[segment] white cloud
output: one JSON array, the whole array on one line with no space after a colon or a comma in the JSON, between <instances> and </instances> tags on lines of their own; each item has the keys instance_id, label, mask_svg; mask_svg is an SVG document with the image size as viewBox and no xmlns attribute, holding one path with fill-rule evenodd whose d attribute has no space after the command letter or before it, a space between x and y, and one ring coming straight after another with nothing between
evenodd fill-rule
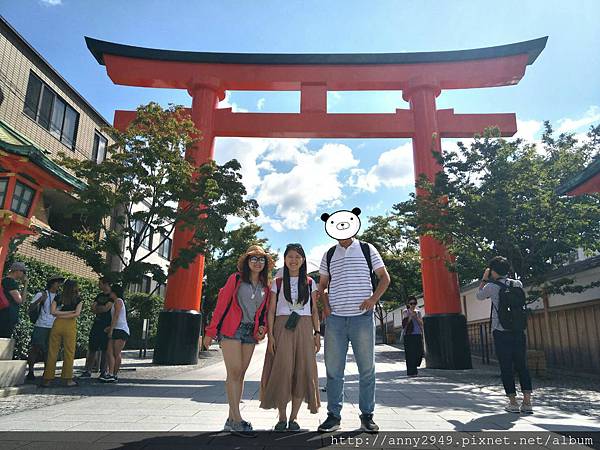
<instances>
[{"instance_id":1,"label":"white cloud","mask_svg":"<svg viewBox=\"0 0 600 450\"><path fill-rule=\"evenodd\" d=\"M333 240L329 243L317 245L311 248L309 252L306 252L307 260L312 262L319 266L323 256L332 246L336 244Z\"/></svg>"},{"instance_id":2,"label":"white cloud","mask_svg":"<svg viewBox=\"0 0 600 450\"><path fill-rule=\"evenodd\" d=\"M235 158L241 163L242 180L248 192L248 196L256 199L261 207L256 223L263 226L269 225L275 232L281 232L287 229L305 229L310 218L315 215L318 209L324 207L330 208L341 204L343 183L340 179L340 173L358 166L359 161L355 159L350 148L344 145L328 143L317 151L310 151L306 146L308 139L279 139L275 140L242 138L218 138L216 142L215 160L220 164ZM291 168L285 171L277 170L276 162L293 164ZM266 214L265 209L269 207L274 207L274 214Z\"/></svg>"},{"instance_id":3,"label":"white cloud","mask_svg":"<svg viewBox=\"0 0 600 450\"><path fill-rule=\"evenodd\" d=\"M260 112L264 107L266 100L265 98L260 98L257 102L257 108Z\"/></svg>"},{"instance_id":4,"label":"white cloud","mask_svg":"<svg viewBox=\"0 0 600 450\"><path fill-rule=\"evenodd\" d=\"M55 6L62 5L62 0L40 0L41 3L48 6Z\"/></svg>"},{"instance_id":5,"label":"white cloud","mask_svg":"<svg viewBox=\"0 0 600 450\"><path fill-rule=\"evenodd\" d=\"M263 161L257 165L256 167L260 170L269 171L267 172L272 172L276 171L275 167L273 165L270 161Z\"/></svg>"},{"instance_id":6,"label":"white cloud","mask_svg":"<svg viewBox=\"0 0 600 450\"><path fill-rule=\"evenodd\" d=\"M215 159L217 163L222 164L232 159L237 159L241 165L242 180L248 192L248 195L253 196L261 182L257 161L266 151L269 143L262 139L240 138L227 138L217 138L215 145Z\"/></svg>"},{"instance_id":7,"label":"white cloud","mask_svg":"<svg viewBox=\"0 0 600 450\"><path fill-rule=\"evenodd\" d=\"M402 187L414 185L414 171L412 157L412 143L409 142L396 148L387 151L381 154L376 165L371 168L368 172L363 169L356 169L352 170L352 176L348 179L348 184L362 191L376 192L381 186L390 187Z\"/></svg>"},{"instance_id":8,"label":"white cloud","mask_svg":"<svg viewBox=\"0 0 600 450\"><path fill-rule=\"evenodd\" d=\"M557 131L560 133L573 132L581 128L586 127L600 121L600 107L596 105L592 105L584 114L580 119L565 118L558 120L558 127Z\"/></svg>"},{"instance_id":9,"label":"white cloud","mask_svg":"<svg viewBox=\"0 0 600 450\"><path fill-rule=\"evenodd\" d=\"M295 152L290 151L287 156L292 157L296 165L287 172L268 173L263 179L261 187L256 198L261 207L274 206L278 224L287 229L297 230L306 228L310 216L315 215L319 207L323 205L330 207L341 203L343 185L339 178L339 173L357 166L359 161L355 159L350 148L341 144L328 143L316 152L310 152L304 146L296 147Z\"/></svg>"},{"instance_id":10,"label":"white cloud","mask_svg":"<svg viewBox=\"0 0 600 450\"><path fill-rule=\"evenodd\" d=\"M224 100L220 101L218 105L218 109L232 108L232 112L248 112L248 110L240 107L234 102L232 102L231 98L232 96L230 91L226 91L226 94Z\"/></svg>"},{"instance_id":11,"label":"white cloud","mask_svg":"<svg viewBox=\"0 0 600 450\"><path fill-rule=\"evenodd\" d=\"M534 142L538 141L538 135L542 128L543 123L541 121L533 120L517 120L517 132L513 138L520 138L527 142Z\"/></svg>"}]
</instances>

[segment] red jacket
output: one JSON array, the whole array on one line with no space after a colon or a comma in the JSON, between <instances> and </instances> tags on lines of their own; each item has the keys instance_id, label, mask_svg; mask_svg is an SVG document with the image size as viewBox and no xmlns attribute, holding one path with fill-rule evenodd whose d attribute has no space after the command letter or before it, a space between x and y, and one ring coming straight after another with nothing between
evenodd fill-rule
<instances>
[{"instance_id":1,"label":"red jacket","mask_svg":"<svg viewBox=\"0 0 600 450\"><path fill-rule=\"evenodd\" d=\"M217 302L210 324L205 328L205 334L216 339L218 332L217 328L220 322L221 324L220 334L228 337L233 337L241 322L243 314L237 296L238 290L242 281L240 273L235 273L230 276L224 286L219 291ZM254 323L254 336L258 341L258 330L259 326L264 326L266 336L267 328L267 314L270 295L270 290L269 286L265 286L263 290L263 301L256 311Z\"/></svg>"}]
</instances>

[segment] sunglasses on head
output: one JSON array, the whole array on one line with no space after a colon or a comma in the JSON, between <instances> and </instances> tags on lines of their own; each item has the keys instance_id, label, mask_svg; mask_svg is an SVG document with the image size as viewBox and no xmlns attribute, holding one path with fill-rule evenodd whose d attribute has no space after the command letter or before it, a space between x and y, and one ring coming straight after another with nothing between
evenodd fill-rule
<instances>
[{"instance_id":1,"label":"sunglasses on head","mask_svg":"<svg viewBox=\"0 0 600 450\"><path fill-rule=\"evenodd\" d=\"M251 256L248 260L252 263L259 263L263 264L266 263L266 258L264 257Z\"/></svg>"}]
</instances>

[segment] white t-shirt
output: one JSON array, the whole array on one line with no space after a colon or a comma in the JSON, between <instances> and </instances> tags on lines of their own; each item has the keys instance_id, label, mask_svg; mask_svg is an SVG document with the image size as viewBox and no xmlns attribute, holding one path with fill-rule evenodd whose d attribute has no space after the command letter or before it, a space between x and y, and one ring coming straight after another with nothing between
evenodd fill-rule
<instances>
[{"instance_id":1,"label":"white t-shirt","mask_svg":"<svg viewBox=\"0 0 600 450\"><path fill-rule=\"evenodd\" d=\"M290 293L292 301L292 305L286 300L284 292L284 284L282 278L279 296L277 303L276 316L289 315L293 311L302 316L311 316L311 309L310 304L312 300L310 296L306 304L298 303L298 277L290 277ZM277 292L277 287L276 280L272 281L271 289L274 299ZM316 282L310 278L312 287L311 294L317 290L317 286Z\"/></svg>"},{"instance_id":2,"label":"white t-shirt","mask_svg":"<svg viewBox=\"0 0 600 450\"><path fill-rule=\"evenodd\" d=\"M56 296L56 294L49 291L40 291L33 297L32 302L34 302L41 298L44 292L48 293L47 299L41 307L40 314L37 320L34 325L35 327L48 328L52 328L55 318L51 313L51 306L52 302Z\"/></svg>"},{"instance_id":3,"label":"white t-shirt","mask_svg":"<svg viewBox=\"0 0 600 450\"><path fill-rule=\"evenodd\" d=\"M359 240L355 239L348 248L344 248L338 243L335 248L330 264L331 275L329 289L329 302L332 314L343 317L362 315L365 311L360 310L359 306L373 294L370 274L367 262L361 248ZM375 271L385 266L381 256L372 244L369 245L372 268ZM322 259L319 271L321 275L329 275L327 268L327 251Z\"/></svg>"},{"instance_id":4,"label":"white t-shirt","mask_svg":"<svg viewBox=\"0 0 600 450\"><path fill-rule=\"evenodd\" d=\"M120 301L123 307L120 309L116 324L114 329L119 329L124 331L129 334L130 332L127 321L126 316L126 309L123 299L118 298L111 308L111 316L114 317L115 311L115 307L116 303Z\"/></svg>"}]
</instances>

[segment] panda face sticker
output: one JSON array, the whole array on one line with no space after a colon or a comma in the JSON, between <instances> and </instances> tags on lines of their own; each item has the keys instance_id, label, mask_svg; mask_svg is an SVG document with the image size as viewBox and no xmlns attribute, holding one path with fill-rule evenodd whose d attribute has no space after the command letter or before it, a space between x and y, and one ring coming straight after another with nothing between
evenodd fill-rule
<instances>
[{"instance_id":1,"label":"panda face sticker","mask_svg":"<svg viewBox=\"0 0 600 450\"><path fill-rule=\"evenodd\" d=\"M332 214L325 213L321 215L321 220L325 222L325 230L328 235L334 239L339 240L349 239L355 236L361 228L361 221L359 217L361 210L355 207L352 211L344 210L337 211Z\"/></svg>"}]
</instances>

